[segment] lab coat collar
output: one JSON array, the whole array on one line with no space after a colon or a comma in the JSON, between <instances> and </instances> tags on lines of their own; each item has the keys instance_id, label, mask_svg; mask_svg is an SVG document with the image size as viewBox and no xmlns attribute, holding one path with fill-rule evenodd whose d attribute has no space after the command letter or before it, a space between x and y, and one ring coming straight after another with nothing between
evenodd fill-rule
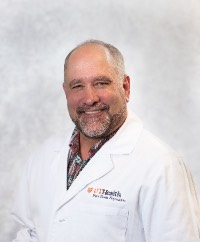
<instances>
[{"instance_id":1,"label":"lab coat collar","mask_svg":"<svg viewBox=\"0 0 200 242\"><path fill-rule=\"evenodd\" d=\"M128 110L128 114L127 118L122 126L118 131L114 137L110 140L109 145L110 146L109 151L111 155L119 154L129 154L133 151L135 147L137 142L140 135L143 130L143 125L140 119L130 110Z\"/></svg>"}]
</instances>

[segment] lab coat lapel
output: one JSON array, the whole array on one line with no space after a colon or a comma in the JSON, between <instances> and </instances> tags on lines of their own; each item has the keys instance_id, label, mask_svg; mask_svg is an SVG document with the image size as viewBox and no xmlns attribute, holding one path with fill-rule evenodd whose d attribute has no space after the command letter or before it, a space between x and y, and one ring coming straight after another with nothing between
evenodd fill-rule
<instances>
[{"instance_id":1,"label":"lab coat lapel","mask_svg":"<svg viewBox=\"0 0 200 242\"><path fill-rule=\"evenodd\" d=\"M113 168L113 164L110 156L108 150L108 146L105 144L95 155L88 163L84 169L83 169L79 175L74 181L70 188L66 191L64 196L62 200L62 197L61 200L60 207L75 196L89 184L96 180L97 180L105 175L110 172ZM63 178L62 177L60 183L64 182ZM66 183L66 179L65 179L65 183Z\"/></svg>"}]
</instances>

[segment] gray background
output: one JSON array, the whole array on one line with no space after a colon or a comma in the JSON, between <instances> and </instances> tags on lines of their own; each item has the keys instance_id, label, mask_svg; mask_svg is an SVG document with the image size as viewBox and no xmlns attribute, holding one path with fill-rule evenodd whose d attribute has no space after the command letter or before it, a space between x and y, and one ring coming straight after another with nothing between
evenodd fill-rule
<instances>
[{"instance_id":1,"label":"gray background","mask_svg":"<svg viewBox=\"0 0 200 242\"><path fill-rule=\"evenodd\" d=\"M10 217L16 184L20 175L21 169L31 153L38 145L51 135L64 133L70 121L66 111L65 98L62 89L64 59L69 50L80 42L92 38L104 40L116 45L124 54L127 70L131 77L132 92L130 106L143 120L146 127L168 143L184 157L196 180L198 192L200 191L200 166L199 162L200 152L199 146L200 128L200 82L200 0L194 0L108 0L104 1L86 0L55 0L0 0L0 95L1 99L0 114L1 149L0 162L0 242L11 241L18 227Z\"/></svg>"}]
</instances>

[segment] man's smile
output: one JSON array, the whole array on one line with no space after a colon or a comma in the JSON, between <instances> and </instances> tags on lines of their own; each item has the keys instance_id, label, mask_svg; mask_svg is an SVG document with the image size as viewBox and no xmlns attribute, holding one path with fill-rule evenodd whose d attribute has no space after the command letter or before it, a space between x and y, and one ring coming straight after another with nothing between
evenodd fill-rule
<instances>
[{"instance_id":1,"label":"man's smile","mask_svg":"<svg viewBox=\"0 0 200 242\"><path fill-rule=\"evenodd\" d=\"M104 113L104 112L109 110L109 106L105 104L98 104L100 105L96 105L95 107L80 107L77 109L77 113L80 115L84 114L87 115L98 115Z\"/></svg>"},{"instance_id":2,"label":"man's smile","mask_svg":"<svg viewBox=\"0 0 200 242\"><path fill-rule=\"evenodd\" d=\"M96 110L92 111L87 111L84 113L90 115L97 114L103 111L104 110Z\"/></svg>"}]
</instances>

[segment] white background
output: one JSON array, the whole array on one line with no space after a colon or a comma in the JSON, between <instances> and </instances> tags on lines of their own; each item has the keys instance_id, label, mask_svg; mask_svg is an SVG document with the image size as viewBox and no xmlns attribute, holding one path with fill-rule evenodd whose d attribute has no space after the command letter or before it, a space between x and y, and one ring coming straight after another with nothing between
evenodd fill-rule
<instances>
[{"instance_id":1,"label":"white background","mask_svg":"<svg viewBox=\"0 0 200 242\"><path fill-rule=\"evenodd\" d=\"M103 40L115 45L121 50L124 55L128 74L131 76L131 85L132 89L130 106L143 120L146 127L184 156L196 180L198 192L200 192L200 165L199 161L200 153L199 141L200 133L200 6L200 0L105 0L72 0L0 0L0 127L1 137L0 158L0 242L9 242L15 235L17 227L10 216L16 185L18 181L22 167L35 147L53 134L63 134L70 122L66 109L66 104L64 94L62 90L63 74L63 65L66 54L77 44L90 38Z\"/></svg>"}]
</instances>

